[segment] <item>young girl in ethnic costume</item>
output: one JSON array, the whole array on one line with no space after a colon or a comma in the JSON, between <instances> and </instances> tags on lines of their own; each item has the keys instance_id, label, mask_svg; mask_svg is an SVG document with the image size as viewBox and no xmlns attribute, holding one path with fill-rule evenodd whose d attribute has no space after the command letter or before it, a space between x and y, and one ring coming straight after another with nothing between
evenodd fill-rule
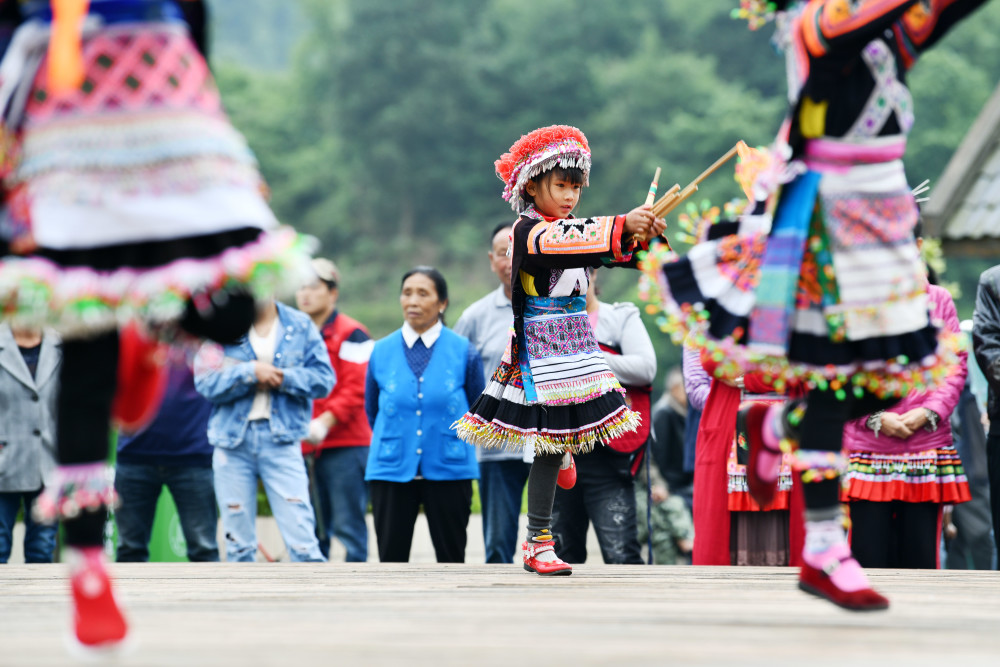
<instances>
[{"instance_id":1,"label":"young girl in ethnic costume","mask_svg":"<svg viewBox=\"0 0 1000 667\"><path fill-rule=\"evenodd\" d=\"M788 449L799 443L797 459L803 475L807 523L800 587L851 610L886 609L889 601L872 589L845 540L838 495L844 462L841 452L843 425L849 420L891 406L901 395L944 379L956 362L953 340L939 337L929 314L923 271L912 233L918 211L903 171L904 140L913 122L911 98L902 78L919 53L985 0L908 0L765 2L745 1L737 12L759 25L768 18L778 18L777 44L786 50L791 112L780 133L771 163L761 170L752 186L756 204L742 217L740 234L697 246L686 257L663 267L664 302L683 332L689 331L721 361L720 375L735 377L748 370L761 370L780 386L793 379L810 388L804 400L792 400L782 409L759 407L746 414L751 434L748 483L761 503L774 494L783 443Z\"/></svg>"},{"instance_id":2,"label":"young girl in ethnic costume","mask_svg":"<svg viewBox=\"0 0 1000 667\"><path fill-rule=\"evenodd\" d=\"M2 216L0 220L0 305L3 318L26 326L54 326L64 337L57 434L59 466L34 508L42 520L63 519L75 609L75 638L84 648L117 646L126 637L127 626L114 598L102 551L104 524L115 495L106 461L119 362L119 325L139 320L160 336L174 336L179 328L196 336L227 341L248 329L253 317L253 295L274 291L284 274L297 283L293 268L306 260L294 233L281 231L264 200L256 163L243 138L229 125L204 57L204 6L198 0L54 0L0 0L0 33L6 37L0 73ZM117 387L125 395L135 388Z\"/></svg>"},{"instance_id":3,"label":"young girl in ethnic costume","mask_svg":"<svg viewBox=\"0 0 1000 667\"><path fill-rule=\"evenodd\" d=\"M482 395L456 425L460 438L475 444L490 447L533 447L535 454L528 480L528 540L522 545L525 569L543 575L569 575L572 567L556 557L552 544L551 519L556 484L564 454L590 451L597 443L636 429L639 417L626 406L624 393L599 349L585 309L591 267L634 265L633 253L647 237L661 234L666 224L654 216L647 205L625 215L576 219L571 214L589 177L592 156L583 132L567 125L541 128L522 137L495 163L497 174L505 184L503 196L520 215L512 230L512 302L514 325L505 355Z\"/></svg>"}]
</instances>

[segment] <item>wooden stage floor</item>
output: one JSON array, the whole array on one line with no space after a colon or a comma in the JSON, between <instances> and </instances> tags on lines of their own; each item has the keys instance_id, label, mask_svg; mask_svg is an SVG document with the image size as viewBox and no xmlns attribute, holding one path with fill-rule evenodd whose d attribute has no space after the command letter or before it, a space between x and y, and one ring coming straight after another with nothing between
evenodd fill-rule
<instances>
[{"instance_id":1,"label":"wooden stage floor","mask_svg":"<svg viewBox=\"0 0 1000 667\"><path fill-rule=\"evenodd\" d=\"M849 613L796 590L796 571L784 568L663 567L583 565L570 577L542 579L515 566L411 564L139 564L115 565L113 570L139 641L112 665L433 665L769 665L929 665L955 667L1000 664L1000 572L877 570L872 580L894 602L889 612ZM74 665L63 645L69 610L63 566L0 566L0 665Z\"/></svg>"}]
</instances>

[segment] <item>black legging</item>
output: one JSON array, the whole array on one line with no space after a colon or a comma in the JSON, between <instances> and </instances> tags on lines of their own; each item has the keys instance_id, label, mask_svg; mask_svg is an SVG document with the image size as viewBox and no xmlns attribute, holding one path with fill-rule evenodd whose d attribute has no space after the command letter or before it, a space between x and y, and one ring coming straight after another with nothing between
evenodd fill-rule
<instances>
[{"instance_id":1,"label":"black legging","mask_svg":"<svg viewBox=\"0 0 1000 667\"><path fill-rule=\"evenodd\" d=\"M927 503L852 501L850 505L851 529L851 550L858 562L865 568L899 568L936 569L938 564L939 528L940 503Z\"/></svg>"},{"instance_id":2,"label":"black legging","mask_svg":"<svg viewBox=\"0 0 1000 667\"><path fill-rule=\"evenodd\" d=\"M527 530L529 538L538 536L544 530L552 530L552 514L557 480L564 454L536 454L529 471L527 486Z\"/></svg>"},{"instance_id":3,"label":"black legging","mask_svg":"<svg viewBox=\"0 0 1000 667\"><path fill-rule=\"evenodd\" d=\"M111 407L117 384L118 348L118 333L110 332L91 338L64 341L62 345L63 356L60 377L57 424L57 450L58 462L63 465L88 464L107 460L109 451ZM107 517L107 511L83 512L77 517L63 521L66 545L81 547L99 546L103 543L104 527Z\"/></svg>"},{"instance_id":4,"label":"black legging","mask_svg":"<svg viewBox=\"0 0 1000 667\"><path fill-rule=\"evenodd\" d=\"M849 421L890 407L898 402L899 398L881 399L868 392L863 393L861 397L855 397L849 388L844 399L838 399L833 391L813 389L807 394L805 415L798 427L800 450L841 452L844 425ZM807 509L824 509L839 505L840 479L836 478L803 484L804 502Z\"/></svg>"}]
</instances>

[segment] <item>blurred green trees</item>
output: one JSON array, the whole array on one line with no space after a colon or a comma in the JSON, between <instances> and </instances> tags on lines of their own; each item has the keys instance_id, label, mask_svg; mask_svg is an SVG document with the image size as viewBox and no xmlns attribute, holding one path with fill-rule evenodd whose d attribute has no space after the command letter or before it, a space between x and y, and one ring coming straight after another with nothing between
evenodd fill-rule
<instances>
[{"instance_id":1,"label":"blurred green trees","mask_svg":"<svg viewBox=\"0 0 1000 667\"><path fill-rule=\"evenodd\" d=\"M422 262L437 265L449 279L452 298L451 320L495 284L484 259L490 228L511 216L491 164L520 134L550 123L574 124L586 131L594 153L592 181L579 209L584 213L621 213L641 202L655 166L663 167L662 187L688 181L741 138L752 145L770 143L785 110L783 62L769 44L769 28L754 34L728 16L736 0L631 0L625 4L573 0L209 0L213 16L213 64L231 117L253 146L272 191L272 204L280 219L318 237L344 274L342 305L380 337L399 326L398 281L405 269ZM925 56L910 77L918 115L906 161L911 180L936 179L1000 77L1000 3L989 4ZM601 278L604 300L635 299L636 273L616 270ZM710 179L696 197L720 203L741 194L728 169ZM663 337L653 335L661 354L661 371L679 357ZM968 299L975 285L962 285Z\"/></svg>"}]
</instances>

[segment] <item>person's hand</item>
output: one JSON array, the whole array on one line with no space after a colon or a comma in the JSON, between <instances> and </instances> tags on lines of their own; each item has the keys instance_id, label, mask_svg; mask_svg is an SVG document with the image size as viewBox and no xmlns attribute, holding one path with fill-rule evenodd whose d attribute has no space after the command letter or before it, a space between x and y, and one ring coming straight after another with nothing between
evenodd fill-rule
<instances>
[{"instance_id":1,"label":"person's hand","mask_svg":"<svg viewBox=\"0 0 1000 667\"><path fill-rule=\"evenodd\" d=\"M271 364L259 361L254 362L254 371L259 385L266 388L279 388L283 380L283 372Z\"/></svg>"},{"instance_id":2,"label":"person's hand","mask_svg":"<svg viewBox=\"0 0 1000 667\"><path fill-rule=\"evenodd\" d=\"M694 544L692 539L681 539L677 541L677 545L682 554L690 554L693 550L693 544Z\"/></svg>"},{"instance_id":3,"label":"person's hand","mask_svg":"<svg viewBox=\"0 0 1000 667\"><path fill-rule=\"evenodd\" d=\"M624 232L632 235L636 241L645 241L661 234L666 228L666 222L662 219L655 217L651 211L652 207L644 205L634 209L627 214L624 227Z\"/></svg>"},{"instance_id":4,"label":"person's hand","mask_svg":"<svg viewBox=\"0 0 1000 667\"><path fill-rule=\"evenodd\" d=\"M921 407L917 407L902 414L900 418L902 422L911 432L915 432L927 425L928 421L925 410Z\"/></svg>"},{"instance_id":5,"label":"person's hand","mask_svg":"<svg viewBox=\"0 0 1000 667\"><path fill-rule=\"evenodd\" d=\"M958 535L958 527L953 522L953 506L944 506L942 513L942 531L946 540L950 541L955 539Z\"/></svg>"},{"instance_id":6,"label":"person's hand","mask_svg":"<svg viewBox=\"0 0 1000 667\"><path fill-rule=\"evenodd\" d=\"M669 492L665 486L661 484L656 484L651 487L650 496L653 503L658 504L667 500L669 496Z\"/></svg>"},{"instance_id":7,"label":"person's hand","mask_svg":"<svg viewBox=\"0 0 1000 667\"><path fill-rule=\"evenodd\" d=\"M329 427L326 420L322 416L314 419L310 422L307 435L305 439L308 443L315 445L322 443L329 431Z\"/></svg>"},{"instance_id":8,"label":"person's hand","mask_svg":"<svg viewBox=\"0 0 1000 667\"><path fill-rule=\"evenodd\" d=\"M881 417L881 433L901 439L907 439L913 435L913 431L902 421L901 416L893 412L885 411Z\"/></svg>"}]
</instances>

